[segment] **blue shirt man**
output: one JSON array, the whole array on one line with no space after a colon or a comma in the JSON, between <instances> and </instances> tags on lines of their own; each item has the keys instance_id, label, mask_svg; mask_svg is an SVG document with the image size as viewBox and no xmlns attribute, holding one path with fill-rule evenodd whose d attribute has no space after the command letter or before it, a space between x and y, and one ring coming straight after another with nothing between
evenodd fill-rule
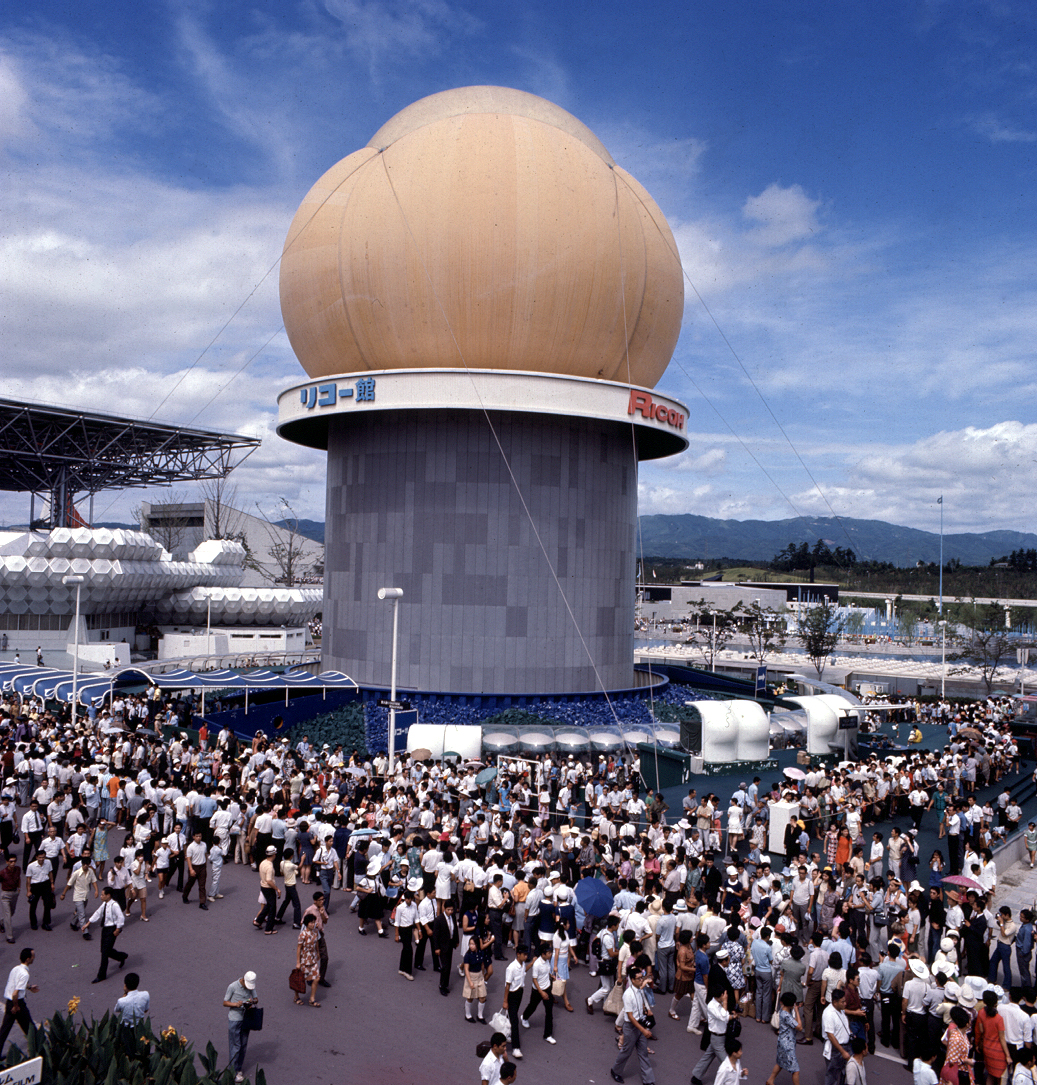
<instances>
[{"instance_id":1,"label":"blue shirt man","mask_svg":"<svg viewBox=\"0 0 1037 1085\"><path fill-rule=\"evenodd\" d=\"M115 1015L120 1018L123 1025L131 1028L143 1021L150 1013L150 997L147 991L139 989L139 974L132 972L124 976L124 996L117 1001L114 1008Z\"/></svg>"}]
</instances>

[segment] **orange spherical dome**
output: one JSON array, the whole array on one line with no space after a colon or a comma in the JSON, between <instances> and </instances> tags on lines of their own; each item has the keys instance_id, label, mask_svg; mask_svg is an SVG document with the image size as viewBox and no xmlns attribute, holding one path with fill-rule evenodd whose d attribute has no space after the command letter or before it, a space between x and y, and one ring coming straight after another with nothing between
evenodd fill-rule
<instances>
[{"instance_id":1,"label":"orange spherical dome","mask_svg":"<svg viewBox=\"0 0 1037 1085\"><path fill-rule=\"evenodd\" d=\"M679 333L683 307L683 275L674 238L661 211L641 185L617 165L589 129L565 111L538 97L505 88L475 87L444 92L416 102L388 122L369 143L328 170L303 200L289 230L282 258L280 286L283 321L296 354L310 378L347 372L418 367L529 370L655 386L669 362Z\"/></svg>"}]
</instances>

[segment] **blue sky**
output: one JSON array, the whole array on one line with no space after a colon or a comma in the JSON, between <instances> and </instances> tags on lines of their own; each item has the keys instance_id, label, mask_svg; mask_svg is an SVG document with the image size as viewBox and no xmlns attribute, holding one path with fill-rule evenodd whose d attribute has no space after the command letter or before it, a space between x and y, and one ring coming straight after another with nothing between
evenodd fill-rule
<instances>
[{"instance_id":1,"label":"blue sky","mask_svg":"<svg viewBox=\"0 0 1037 1085\"><path fill-rule=\"evenodd\" d=\"M269 508L286 496L301 515L323 518L324 457L282 443L271 431L276 393L301 375L280 325L276 263L293 211L315 179L414 99L449 87L494 82L541 94L576 114L653 194L675 231L688 280L683 334L661 387L690 405L689 453L642 470L641 509L746 519L834 513L938 529L941 492L948 530L1030 529L1037 434L1033 345L1037 339L1037 184L1037 8L1016 2L669 4L448 3L438 0L143 4L107 1L70 4L7 3L0 11L0 139L3 185L0 333L4 394L262 435L265 445L235 476L243 503ZM161 500L156 492L98 497L97 518L126 519L140 498ZM26 500L2 498L0 519L24 520Z\"/></svg>"}]
</instances>

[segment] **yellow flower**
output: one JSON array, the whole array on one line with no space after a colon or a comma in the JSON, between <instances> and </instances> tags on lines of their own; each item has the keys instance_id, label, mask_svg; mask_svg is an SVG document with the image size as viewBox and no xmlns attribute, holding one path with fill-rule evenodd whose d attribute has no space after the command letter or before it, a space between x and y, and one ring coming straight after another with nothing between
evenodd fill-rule
<instances>
[{"instance_id":1,"label":"yellow flower","mask_svg":"<svg viewBox=\"0 0 1037 1085\"><path fill-rule=\"evenodd\" d=\"M81 1001L80 996L74 996L68 1003L68 1011L69 1015L73 1015L77 1011Z\"/></svg>"}]
</instances>

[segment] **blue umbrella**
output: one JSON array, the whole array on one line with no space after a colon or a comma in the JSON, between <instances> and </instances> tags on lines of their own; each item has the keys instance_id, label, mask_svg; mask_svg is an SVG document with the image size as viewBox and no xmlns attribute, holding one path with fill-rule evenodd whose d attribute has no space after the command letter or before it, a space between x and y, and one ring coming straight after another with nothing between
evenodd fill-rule
<instances>
[{"instance_id":1,"label":"blue umbrella","mask_svg":"<svg viewBox=\"0 0 1037 1085\"><path fill-rule=\"evenodd\" d=\"M584 878L579 881L575 888L575 896L581 907L587 914L599 918L607 916L613 907L613 895L605 883L595 878Z\"/></svg>"},{"instance_id":2,"label":"blue umbrella","mask_svg":"<svg viewBox=\"0 0 1037 1085\"><path fill-rule=\"evenodd\" d=\"M486 784L493 780L497 774L497 770L496 767L490 766L478 773L475 779L477 784L482 785Z\"/></svg>"}]
</instances>

